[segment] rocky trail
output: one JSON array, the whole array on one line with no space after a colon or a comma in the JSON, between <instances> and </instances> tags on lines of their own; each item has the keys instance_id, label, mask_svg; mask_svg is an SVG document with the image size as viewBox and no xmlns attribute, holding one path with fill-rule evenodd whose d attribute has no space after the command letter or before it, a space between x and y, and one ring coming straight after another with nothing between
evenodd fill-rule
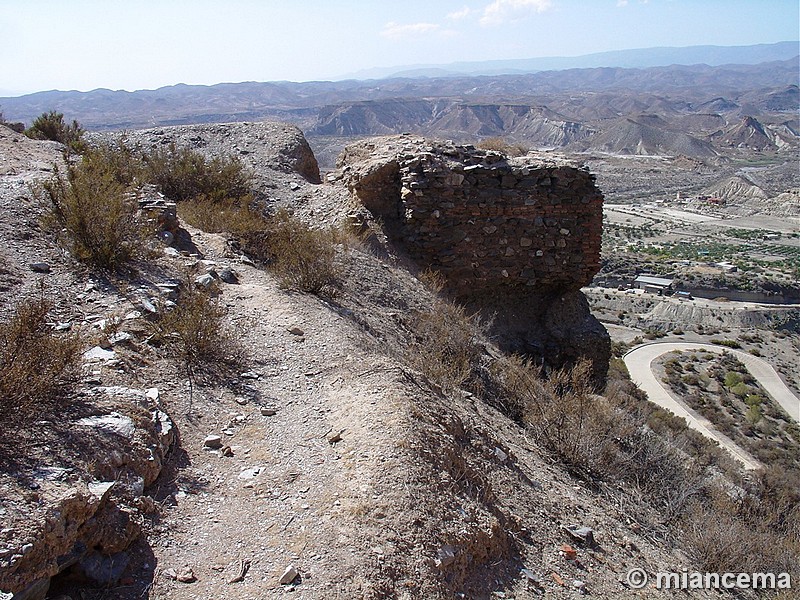
<instances>
[{"instance_id":1,"label":"rocky trail","mask_svg":"<svg viewBox=\"0 0 800 600\"><path fill-rule=\"evenodd\" d=\"M404 261L355 242L336 248L341 282L333 294L318 296L283 290L275 276L234 252L223 235L202 232L182 222L194 252L165 248L133 277L113 282L79 269L40 227L28 182L50 174L59 149L0 129L0 156L14 158L0 174L2 265L3 313L13 310L12 298L30 297L43 284L56 303L54 325L84 330L96 344L84 357L79 404L38 428L39 438L4 447L0 482L0 598L74 600L324 598L402 599L497 598L660 598L672 595L649 587L634 590L626 574L632 569L680 571L693 563L661 519L621 485L601 489L572 475L516 422L465 389L444 390L409 364L409 315L435 306L436 296L413 275ZM176 355L153 344L147 308L183 280L228 270L230 283L215 279L226 328L244 351L245 359L234 372L217 377L188 371ZM332 220L352 209L350 192L337 177L315 185L291 167L310 164L305 159L258 167L263 196L298 206L298 214ZM481 359L490 362L503 354L493 340L481 338ZM185 137L223 136L225 128L216 124L209 130L174 130ZM718 598L716 591L688 590L687 598ZM116 334L104 340L102 325L115 324ZM280 138L296 150L297 135Z\"/></svg>"}]
</instances>

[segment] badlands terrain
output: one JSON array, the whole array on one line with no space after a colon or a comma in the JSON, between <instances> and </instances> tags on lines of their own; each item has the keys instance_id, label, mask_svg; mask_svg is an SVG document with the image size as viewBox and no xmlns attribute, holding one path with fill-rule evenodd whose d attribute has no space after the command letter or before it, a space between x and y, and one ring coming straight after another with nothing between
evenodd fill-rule
<instances>
[{"instance_id":1,"label":"badlands terrain","mask_svg":"<svg viewBox=\"0 0 800 600\"><path fill-rule=\"evenodd\" d=\"M152 121L126 109L66 113L95 129L85 136L88 145L123 145L145 154L177 146L209 158L233 155L247 171L252 200L273 220L285 212L315 231L330 231L331 278L311 292L289 284L269 256L255 255L231 227L198 227L154 186L129 191L172 223L127 270L113 274L81 263L48 222L40 185L67 169L62 144L35 140L0 125L0 312L6 324L28 299L51 300L45 332L56 337L79 335L80 367L63 410L35 412L25 423L10 422L0 444L0 599L365 598L667 598L675 591L636 586L629 572L786 572L799 579L800 411L793 413L800 390L798 91L796 59L767 65L590 70L488 77L478 99L463 97L464 80L448 78L449 98L417 98L445 85L440 80L400 79L358 87L357 97L293 108L287 95L266 111L303 129L227 108L201 116L179 112ZM199 367L158 327L165 314L197 297L211 297L221 328L219 363ZM688 297L633 288L642 273L671 279ZM629 358L639 349L667 341L680 350L639 366ZM25 120L58 106L56 94L23 116L2 99L6 119ZM766 361L782 391L753 377L747 357ZM652 403L635 386L646 372L655 374ZM688 416L679 420L655 404L660 393ZM689 598L732 597L728 592L694 589L682 593ZM773 592L736 591L736 597L773 597Z\"/></svg>"}]
</instances>

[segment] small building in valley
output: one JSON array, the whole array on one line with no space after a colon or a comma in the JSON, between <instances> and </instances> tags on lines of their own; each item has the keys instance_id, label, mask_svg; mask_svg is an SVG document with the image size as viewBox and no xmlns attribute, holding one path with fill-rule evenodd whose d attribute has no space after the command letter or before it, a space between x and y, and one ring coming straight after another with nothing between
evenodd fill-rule
<instances>
[{"instance_id":1,"label":"small building in valley","mask_svg":"<svg viewBox=\"0 0 800 600\"><path fill-rule=\"evenodd\" d=\"M672 291L673 279L662 278L648 275L640 275L635 280L633 285L637 288L642 289L650 293L663 294L668 291Z\"/></svg>"}]
</instances>

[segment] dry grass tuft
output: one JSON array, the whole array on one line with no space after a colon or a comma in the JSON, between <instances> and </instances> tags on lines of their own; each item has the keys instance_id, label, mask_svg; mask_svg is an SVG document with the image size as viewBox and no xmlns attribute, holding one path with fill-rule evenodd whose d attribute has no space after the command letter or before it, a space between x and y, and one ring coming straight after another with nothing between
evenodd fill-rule
<instances>
[{"instance_id":1,"label":"dry grass tuft","mask_svg":"<svg viewBox=\"0 0 800 600\"><path fill-rule=\"evenodd\" d=\"M210 233L228 232L238 237L247 236L266 229L267 223L265 219L253 206L251 196L246 196L240 199L227 199L215 201L205 197L200 197L185 201L178 204L178 216L191 225Z\"/></svg>"},{"instance_id":2,"label":"dry grass tuft","mask_svg":"<svg viewBox=\"0 0 800 600\"><path fill-rule=\"evenodd\" d=\"M434 382L447 392L461 388L478 380L473 376L484 349L480 341L480 329L476 317L468 315L463 307L442 299L437 299L430 311L416 314L410 324L414 337L406 352L406 359L409 365L423 373L430 380Z\"/></svg>"},{"instance_id":3,"label":"dry grass tuft","mask_svg":"<svg viewBox=\"0 0 800 600\"><path fill-rule=\"evenodd\" d=\"M499 152L509 157L516 157L523 156L528 153L528 148L520 144L514 144L510 143L501 137L492 137L481 140L477 145L478 148Z\"/></svg>"}]
</instances>

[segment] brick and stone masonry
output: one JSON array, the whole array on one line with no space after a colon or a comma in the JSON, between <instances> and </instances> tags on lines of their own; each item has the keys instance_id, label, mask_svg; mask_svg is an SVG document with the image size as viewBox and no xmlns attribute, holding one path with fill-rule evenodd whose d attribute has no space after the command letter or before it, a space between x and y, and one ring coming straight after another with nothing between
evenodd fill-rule
<instances>
[{"instance_id":1,"label":"brick and stone masonry","mask_svg":"<svg viewBox=\"0 0 800 600\"><path fill-rule=\"evenodd\" d=\"M547 364L560 365L586 355L593 360L598 374L605 374L610 346L607 332L591 315L580 288L588 284L599 269L603 197L590 171L545 152L509 159L500 153L447 142L434 142L411 136L395 136L359 142L345 149L338 165L355 198L384 224L386 235L420 267L436 269L446 277L448 292L459 301L494 318L494 332L508 349L542 357Z\"/></svg>"}]
</instances>

